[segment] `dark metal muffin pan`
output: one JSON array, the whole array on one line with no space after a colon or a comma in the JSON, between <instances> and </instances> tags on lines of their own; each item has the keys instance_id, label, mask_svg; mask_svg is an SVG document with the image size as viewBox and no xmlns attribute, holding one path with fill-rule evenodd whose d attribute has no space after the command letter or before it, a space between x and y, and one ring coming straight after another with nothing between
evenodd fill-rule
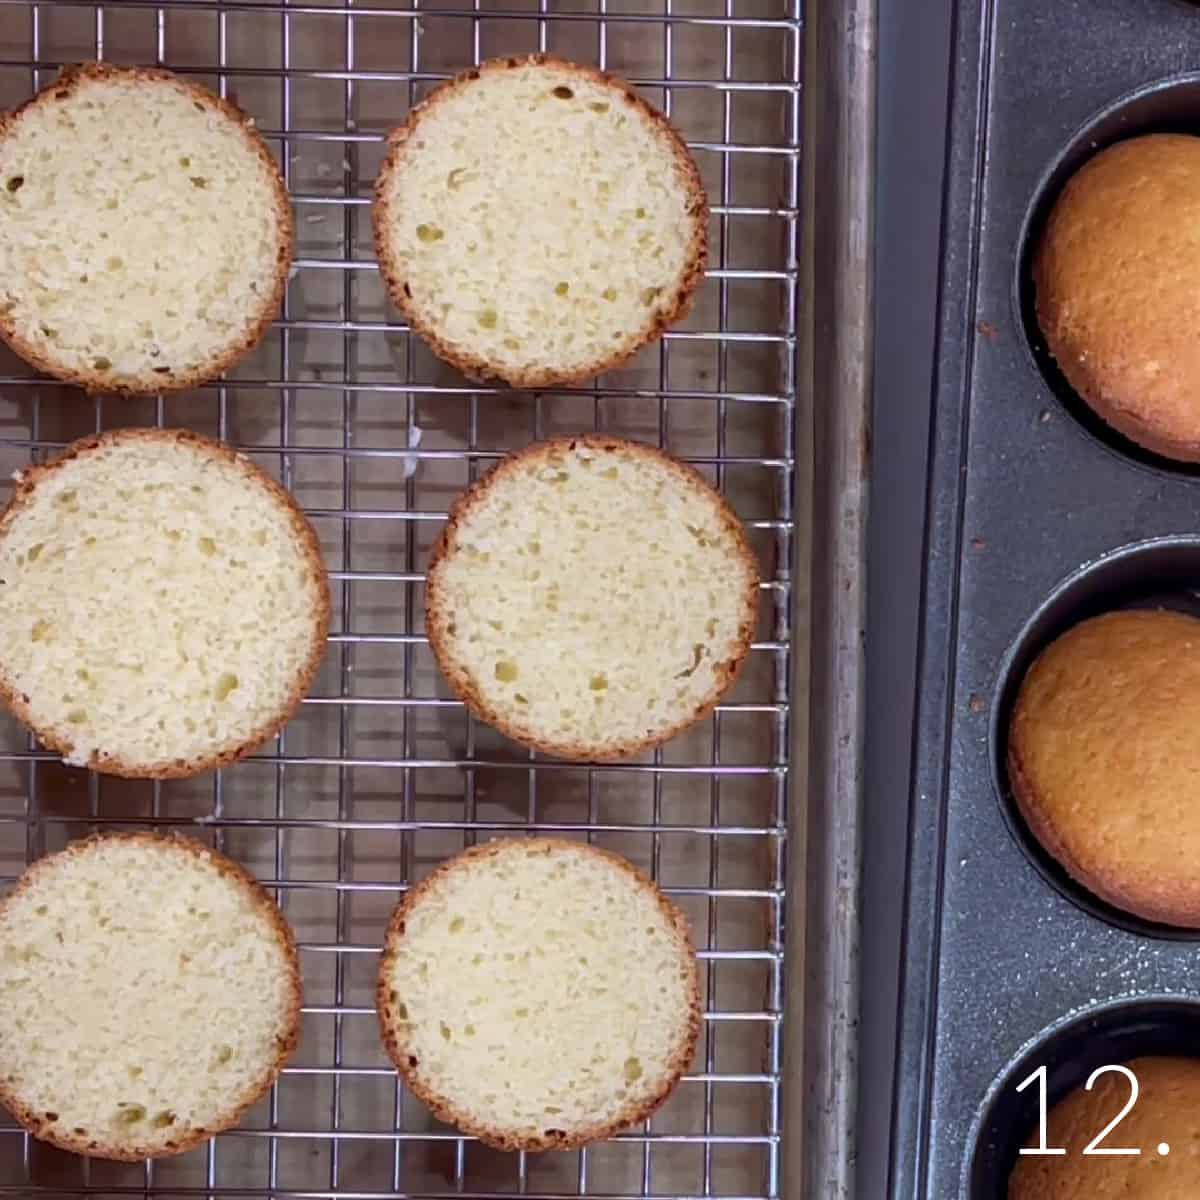
<instances>
[{"instance_id":1,"label":"dark metal muffin pan","mask_svg":"<svg viewBox=\"0 0 1200 1200\"><path fill-rule=\"evenodd\" d=\"M1128 606L1169 606L1200 614L1200 469L1147 454L1109 429L1073 394L1040 344L1027 269L1033 239L1063 181L1100 147L1151 130L1200 133L1200 8L1177 0L986 0L958 6L946 196L906 906L905 947L890 1183L891 1200L992 1200L1006 1195L1008 1172L1034 1121L1029 1095L1016 1096L1015 1085L1045 1063L1051 1102L1084 1080L1092 1066L1152 1053L1200 1054L1200 934L1143 922L1106 906L1069 878L1029 835L1012 803L1003 766L1007 720L1023 670L1051 639L1088 615Z\"/></svg>"}]
</instances>

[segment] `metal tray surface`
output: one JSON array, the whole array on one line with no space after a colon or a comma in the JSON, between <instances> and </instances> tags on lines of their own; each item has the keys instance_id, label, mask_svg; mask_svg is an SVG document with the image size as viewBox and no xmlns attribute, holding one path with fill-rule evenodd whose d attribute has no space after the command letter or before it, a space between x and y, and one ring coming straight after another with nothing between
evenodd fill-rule
<instances>
[{"instance_id":1,"label":"metal tray surface","mask_svg":"<svg viewBox=\"0 0 1200 1200\"><path fill-rule=\"evenodd\" d=\"M946 195L910 835L904 958L890 1184L893 1200L998 1197L1035 1112L1013 1089L1035 1065L1048 1065L1052 1100L1078 1082L1087 1056L1195 1050L1200 991L1196 978L1197 937L1123 917L1088 897L1035 848L1011 805L1002 763L1007 712L1021 671L1048 640L1083 617L1118 606L1165 603L1194 611L1200 575L1200 483L1193 469L1156 461L1109 432L1073 397L1038 343L1024 269L1030 238L1056 189L1098 146L1152 128L1200 131L1200 81L1193 75L1200 8L1174 0L1112 0L1044 5L1028 0L988 0L957 6Z\"/></svg>"},{"instance_id":2,"label":"metal tray surface","mask_svg":"<svg viewBox=\"0 0 1200 1200\"><path fill-rule=\"evenodd\" d=\"M93 830L154 826L210 840L244 863L276 894L300 941L306 1004L301 1044L275 1089L235 1130L182 1157L139 1165L86 1161L37 1143L0 1115L0 1196L278 1197L537 1196L851 1196L856 924L866 380L860 365L869 308L869 142L873 88L873 5L770 0L414 0L61 2L0 1L0 108L21 103L63 64L88 58L171 67L234 99L254 117L284 168L297 217L297 259L283 313L261 346L227 378L189 393L145 401L86 395L39 377L0 351L0 478L93 430L133 424L182 425L231 440L291 489L316 525L334 591L334 625L315 691L277 742L230 769L189 781L130 783L66 767L0 718L0 878L7 887L29 861ZM671 116L695 152L712 204L710 269L690 319L628 365L585 387L533 394L472 385L436 361L386 302L373 257L367 207L386 132L440 80L489 56L546 50L621 73ZM649 756L605 767L533 757L469 718L439 680L422 632L422 577L428 552L453 497L493 461L539 437L595 429L651 441L693 463L724 491L746 524L763 569L759 627L744 678L711 719ZM400 1087L378 1041L371 987L386 919L402 891L466 843L536 829L589 840L622 853L650 872L689 915L702 959L706 1014L698 1055L672 1101L644 1125L580 1153L497 1154L437 1122ZM816 194L801 145L834 165L815 231ZM821 1035L805 1044L807 994Z\"/></svg>"}]
</instances>

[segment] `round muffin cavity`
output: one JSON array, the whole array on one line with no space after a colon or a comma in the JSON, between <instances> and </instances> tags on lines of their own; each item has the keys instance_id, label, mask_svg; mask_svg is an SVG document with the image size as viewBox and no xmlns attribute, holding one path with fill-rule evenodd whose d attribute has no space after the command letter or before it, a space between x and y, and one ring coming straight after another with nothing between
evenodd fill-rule
<instances>
[{"instance_id":1,"label":"round muffin cavity","mask_svg":"<svg viewBox=\"0 0 1200 1200\"><path fill-rule=\"evenodd\" d=\"M205 89L163 71L90 64L69 69L15 113L0 117L0 333L15 351L41 370L90 389L145 393L188 387L221 373L257 342L280 306L292 255L293 222L281 174L257 131L237 109Z\"/></svg>"},{"instance_id":2,"label":"round muffin cavity","mask_svg":"<svg viewBox=\"0 0 1200 1200\"><path fill-rule=\"evenodd\" d=\"M1162 133L1129 138L1096 154L1066 184L1050 212L1032 261L1037 320L1048 348L1071 387L1112 428L1151 452L1181 461L1200 461L1200 346L1193 332L1200 320L1200 240L1194 232L1200 221L1200 137Z\"/></svg>"},{"instance_id":3,"label":"round muffin cavity","mask_svg":"<svg viewBox=\"0 0 1200 1200\"><path fill-rule=\"evenodd\" d=\"M758 573L739 521L701 475L652 447L594 436L536 444L499 465L455 503L431 558L426 585L426 627L437 662L454 690L478 716L518 741L559 757L624 758L666 739L705 715L729 689L750 648L757 602Z\"/></svg>"},{"instance_id":4,"label":"round muffin cavity","mask_svg":"<svg viewBox=\"0 0 1200 1200\"><path fill-rule=\"evenodd\" d=\"M440 1118L500 1149L568 1148L604 1138L648 1116L666 1098L691 1060L700 1024L699 976L684 917L649 880L623 859L581 843L531 839L492 842L447 861L403 899L391 921L380 968L377 1002L384 1042L407 1085Z\"/></svg>"},{"instance_id":5,"label":"round muffin cavity","mask_svg":"<svg viewBox=\"0 0 1200 1200\"><path fill-rule=\"evenodd\" d=\"M1011 723L1008 747L1009 779L1022 816L1039 842L1086 888L1112 905L1150 921L1192 928L1200 927L1200 808L1194 793L1194 780L1200 773L1200 747L1194 734L1200 715L1200 620L1171 610L1118 611L1084 621L1057 639L1037 659L1021 684Z\"/></svg>"},{"instance_id":6,"label":"round muffin cavity","mask_svg":"<svg viewBox=\"0 0 1200 1200\"><path fill-rule=\"evenodd\" d=\"M1046 1146L1066 1149L1066 1155L1028 1155L1019 1157L1008 1182L1007 1200L1130 1200L1185 1200L1200 1194L1200 1154L1195 1150L1200 1136L1200 1060L1178 1057L1144 1057L1123 1064L1137 1078L1138 1100L1098 1147L1140 1149L1140 1155L1084 1154L1085 1150L1125 1108L1131 1096L1131 1083L1122 1073L1109 1070L1096 1078L1091 1089L1076 1088L1050 1110L1046 1124ZM1036 1146L1036 1132L1025 1145Z\"/></svg>"},{"instance_id":7,"label":"round muffin cavity","mask_svg":"<svg viewBox=\"0 0 1200 1200\"><path fill-rule=\"evenodd\" d=\"M323 652L329 609L328 589L314 532L285 491L232 448L183 431L134 429L110 432L78 442L56 461L24 471L0 525L0 693L19 719L70 762L121 775L154 777L185 776L231 761L278 731L308 690Z\"/></svg>"},{"instance_id":8,"label":"round muffin cavity","mask_svg":"<svg viewBox=\"0 0 1200 1200\"><path fill-rule=\"evenodd\" d=\"M0 989L5 1017L0 1023L0 1101L36 1136L75 1153L129 1161L180 1153L237 1122L243 1111L267 1090L295 1043L300 1019L298 960L291 934L278 910L258 884L237 865L194 841L134 834L92 838L33 864L0 908Z\"/></svg>"},{"instance_id":9,"label":"round muffin cavity","mask_svg":"<svg viewBox=\"0 0 1200 1200\"><path fill-rule=\"evenodd\" d=\"M699 174L684 144L665 119L623 83L576 64L535 56L488 62L435 91L389 139L389 152L376 184L373 214L378 257L390 296L440 357L470 374L528 387L586 379L622 361L685 314L705 266L708 209Z\"/></svg>"}]
</instances>

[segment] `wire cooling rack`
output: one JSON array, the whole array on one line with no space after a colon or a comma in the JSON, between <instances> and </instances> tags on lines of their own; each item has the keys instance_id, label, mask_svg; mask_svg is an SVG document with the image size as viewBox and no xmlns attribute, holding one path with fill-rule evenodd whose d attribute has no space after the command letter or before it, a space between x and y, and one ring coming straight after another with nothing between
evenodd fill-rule
<instances>
[{"instance_id":1,"label":"wire cooling rack","mask_svg":"<svg viewBox=\"0 0 1200 1200\"><path fill-rule=\"evenodd\" d=\"M302 1044L271 1094L234 1131L183 1157L139 1165L89 1162L39 1144L0 1116L0 1195L192 1197L575 1196L774 1197L780 1190L784 887L790 782L804 764L788 764L789 723L807 719L788 694L793 639L802 653L804 573L795 580L797 270L802 0L529 0L386 3L44 2L0 0L0 106L14 106L52 79L60 64L93 58L170 67L233 99L253 116L283 165L296 211L299 250L283 314L262 346L224 382L148 402L86 395L39 377L0 350L0 476L91 431L130 424L184 425L234 442L294 491L319 532L334 591L334 626L317 688L282 736L254 758L200 780L145 783L107 779L61 765L6 719L0 726L0 875L10 882L30 860L96 828L160 827L207 839L243 862L276 893L301 943L306 998ZM584 388L523 394L469 384L433 359L386 303L372 255L368 203L385 133L440 79L489 56L545 50L621 73L668 113L692 146L712 200L711 267L690 320L627 366ZM427 554L452 497L498 457L539 437L597 429L654 442L699 466L725 493L746 522L764 574L757 641L736 692L707 722L639 761L604 767L549 761L517 749L471 718L440 684L422 632L422 579ZM608 1143L573 1153L500 1155L438 1123L399 1086L377 1039L371 988L386 918L404 889L465 843L531 829L591 840L644 866L689 915L704 966L706 1014L697 1056L675 1096L652 1120Z\"/></svg>"}]
</instances>

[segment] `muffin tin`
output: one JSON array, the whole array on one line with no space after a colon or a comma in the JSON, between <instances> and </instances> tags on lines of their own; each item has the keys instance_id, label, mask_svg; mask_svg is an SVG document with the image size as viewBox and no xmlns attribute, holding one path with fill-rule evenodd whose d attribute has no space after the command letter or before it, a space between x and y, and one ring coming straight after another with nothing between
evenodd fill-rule
<instances>
[{"instance_id":1,"label":"muffin tin","mask_svg":"<svg viewBox=\"0 0 1200 1200\"><path fill-rule=\"evenodd\" d=\"M1008 1173L1036 1118L1036 1089L1014 1090L1037 1066L1047 1066L1050 1105L1101 1065L1151 1053L1200 1054L1200 932L1163 927L1115 911L1084 891L1035 843L1012 803L1004 767L1007 721L1022 674L1045 644L1081 619L1118 607L1164 605L1200 613L1200 483L1197 467L1157 458L1111 431L1072 393L1043 347L1034 318L1028 264L1035 238L1059 187L1094 151L1123 137L1154 131L1200 132L1200 8L1177 0L1103 0L1046 6L1029 0L995 0L958 9L942 261L938 363L926 537L925 589L909 847L905 944L890 1187L893 1200L989 1200L1006 1195Z\"/></svg>"}]
</instances>

